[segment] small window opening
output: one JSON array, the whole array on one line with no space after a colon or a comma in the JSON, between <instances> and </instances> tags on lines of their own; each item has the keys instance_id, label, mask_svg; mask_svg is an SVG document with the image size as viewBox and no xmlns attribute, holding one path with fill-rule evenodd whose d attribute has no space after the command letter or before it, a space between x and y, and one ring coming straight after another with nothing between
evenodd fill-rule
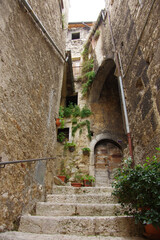
<instances>
[{"instance_id":1,"label":"small window opening","mask_svg":"<svg viewBox=\"0 0 160 240\"><path fill-rule=\"evenodd\" d=\"M79 39L80 39L80 32L76 33L72 33L72 40Z\"/></svg>"},{"instance_id":2,"label":"small window opening","mask_svg":"<svg viewBox=\"0 0 160 240\"><path fill-rule=\"evenodd\" d=\"M66 99L66 107L68 107L71 102L73 105L78 105L78 95L73 95L75 96L67 96Z\"/></svg>"},{"instance_id":3,"label":"small window opening","mask_svg":"<svg viewBox=\"0 0 160 240\"><path fill-rule=\"evenodd\" d=\"M94 133L92 130L91 132L90 132L92 137L93 137Z\"/></svg>"},{"instance_id":4,"label":"small window opening","mask_svg":"<svg viewBox=\"0 0 160 240\"><path fill-rule=\"evenodd\" d=\"M63 143L61 142L69 141L69 128L60 129L59 127L57 135L57 141Z\"/></svg>"}]
</instances>

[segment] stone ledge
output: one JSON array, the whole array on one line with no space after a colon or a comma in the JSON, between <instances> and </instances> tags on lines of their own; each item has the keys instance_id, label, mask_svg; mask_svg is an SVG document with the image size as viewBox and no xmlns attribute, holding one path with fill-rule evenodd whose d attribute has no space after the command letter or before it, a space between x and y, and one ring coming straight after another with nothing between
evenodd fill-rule
<instances>
[{"instance_id":1,"label":"stone ledge","mask_svg":"<svg viewBox=\"0 0 160 240\"><path fill-rule=\"evenodd\" d=\"M17 232L8 232L0 234L0 240L35 240L39 239L37 240L144 240L144 238L136 237L112 237L94 236L82 236L68 235L54 234L56 235L42 234L27 233Z\"/></svg>"}]
</instances>

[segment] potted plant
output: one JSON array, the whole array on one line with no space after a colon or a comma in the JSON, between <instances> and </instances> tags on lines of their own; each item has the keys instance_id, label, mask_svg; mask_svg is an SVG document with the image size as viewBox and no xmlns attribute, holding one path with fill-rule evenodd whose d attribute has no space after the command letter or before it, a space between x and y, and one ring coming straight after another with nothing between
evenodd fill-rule
<instances>
[{"instance_id":1,"label":"potted plant","mask_svg":"<svg viewBox=\"0 0 160 240\"><path fill-rule=\"evenodd\" d=\"M70 184L74 187L81 187L82 185L82 175L78 172L76 172L74 177L74 181Z\"/></svg>"},{"instance_id":2,"label":"potted plant","mask_svg":"<svg viewBox=\"0 0 160 240\"><path fill-rule=\"evenodd\" d=\"M83 155L85 155L89 156L90 152L90 148L89 148L85 147L87 148L82 148Z\"/></svg>"},{"instance_id":3,"label":"potted plant","mask_svg":"<svg viewBox=\"0 0 160 240\"><path fill-rule=\"evenodd\" d=\"M60 118L56 118L56 126L59 127L61 125Z\"/></svg>"},{"instance_id":4,"label":"potted plant","mask_svg":"<svg viewBox=\"0 0 160 240\"><path fill-rule=\"evenodd\" d=\"M114 190L113 195L117 197L119 202L123 207L128 206L128 210L124 213L134 216L136 222L140 222L145 225L146 233L143 235L151 237L149 239L160 239L160 159L158 159L158 152L152 159L148 158L144 164L135 165L132 169L131 165L132 163L131 159L126 160L122 168L117 169L115 176L115 181L113 184ZM155 230L156 233L151 234L147 232L148 224L150 227L150 223ZM160 147L156 149L160 152Z\"/></svg>"},{"instance_id":5,"label":"potted plant","mask_svg":"<svg viewBox=\"0 0 160 240\"><path fill-rule=\"evenodd\" d=\"M76 145L73 141L71 142L66 142L64 146L65 149L69 149L70 152L73 152L75 149Z\"/></svg>"},{"instance_id":6,"label":"potted plant","mask_svg":"<svg viewBox=\"0 0 160 240\"><path fill-rule=\"evenodd\" d=\"M64 119L60 117L58 118L56 118L56 125L58 128L60 125L63 130L64 126Z\"/></svg>"},{"instance_id":7,"label":"potted plant","mask_svg":"<svg viewBox=\"0 0 160 240\"><path fill-rule=\"evenodd\" d=\"M67 175L65 168L64 170L63 168L61 172L59 176L58 174L58 178L60 178L63 182L67 182L68 181L70 177L68 173Z\"/></svg>"},{"instance_id":8,"label":"potted plant","mask_svg":"<svg viewBox=\"0 0 160 240\"><path fill-rule=\"evenodd\" d=\"M83 182L85 187L91 187L92 185L94 181L95 183L95 177L94 177L90 175L84 175L83 177L82 175Z\"/></svg>"}]
</instances>

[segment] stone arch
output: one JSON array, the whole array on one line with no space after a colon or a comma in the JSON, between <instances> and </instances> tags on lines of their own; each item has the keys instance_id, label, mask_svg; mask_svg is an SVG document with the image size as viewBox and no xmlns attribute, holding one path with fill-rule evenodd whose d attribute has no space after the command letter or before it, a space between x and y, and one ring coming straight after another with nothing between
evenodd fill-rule
<instances>
[{"instance_id":1,"label":"stone arch","mask_svg":"<svg viewBox=\"0 0 160 240\"><path fill-rule=\"evenodd\" d=\"M109 58L110 59L105 59L102 63L98 70L96 74L96 76L92 85L92 87L90 91L89 102L97 102L99 98L103 87L106 80L110 75L114 73L116 67L115 63L113 59Z\"/></svg>"},{"instance_id":2,"label":"stone arch","mask_svg":"<svg viewBox=\"0 0 160 240\"><path fill-rule=\"evenodd\" d=\"M99 141L100 142L102 140L106 140L111 141L121 149L123 153L123 150L125 146L125 145L118 143L118 139L119 139L118 137L113 135L114 134L106 133L102 133L98 135L94 138L92 140L90 144L90 150L91 148L90 157L89 173L89 174L93 176L95 176L95 160L94 153L95 147Z\"/></svg>"}]
</instances>

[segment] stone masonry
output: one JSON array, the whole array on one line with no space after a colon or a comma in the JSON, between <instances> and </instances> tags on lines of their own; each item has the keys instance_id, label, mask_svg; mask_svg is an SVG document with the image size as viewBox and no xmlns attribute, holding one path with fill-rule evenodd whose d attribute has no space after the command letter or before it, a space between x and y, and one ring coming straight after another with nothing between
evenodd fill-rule
<instances>
[{"instance_id":1,"label":"stone masonry","mask_svg":"<svg viewBox=\"0 0 160 240\"><path fill-rule=\"evenodd\" d=\"M63 78L64 62L47 40L19 0L7 0L5 1L0 1L0 37L1 41L0 48L0 127L0 157L2 157L2 161L7 161L46 157L55 157L54 151L56 139L56 132L55 119L57 115L59 106L61 87ZM23 212L30 211L34 208L37 199L44 199L45 193L52 185L49 185L52 180L50 174L53 176L55 162L52 160L48 165L44 162L25 164L10 165L0 170L0 222L1 230L7 229L11 229L17 226L19 217ZM42 1L28 0L28 2L64 56L65 56L65 45L66 31L63 30L62 21L62 11L66 12L66 24L67 22L67 1L63 1L64 3L63 9L60 8L60 1L56 0Z\"/></svg>"},{"instance_id":2,"label":"stone masonry","mask_svg":"<svg viewBox=\"0 0 160 240\"><path fill-rule=\"evenodd\" d=\"M111 195L112 188L101 187L97 188L93 187L81 188L54 186L53 189L53 194L47 195L47 201L37 203L36 208L36 215L26 215L22 216L18 232L7 232L0 235L0 240L31 240L36 239L57 240L143 240L141 236L142 229L139 225L135 225L134 220L130 217L122 216L120 213L121 212L120 207L116 202ZM115 213L119 213L120 216L115 216Z\"/></svg>"}]
</instances>

